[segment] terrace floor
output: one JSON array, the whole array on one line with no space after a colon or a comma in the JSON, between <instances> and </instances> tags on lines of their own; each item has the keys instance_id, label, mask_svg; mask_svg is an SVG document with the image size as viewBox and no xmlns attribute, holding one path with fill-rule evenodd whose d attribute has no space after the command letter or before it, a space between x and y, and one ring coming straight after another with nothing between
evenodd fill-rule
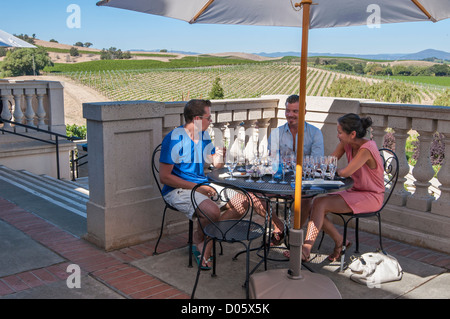
<instances>
[{"instance_id":1,"label":"terrace floor","mask_svg":"<svg viewBox=\"0 0 450 319\"><path fill-rule=\"evenodd\" d=\"M197 268L187 268L187 234L164 236L159 247L160 255L152 256L155 240L107 253L83 239L83 218L79 216L74 219L73 214L51 204L32 200L29 194L16 194L13 200L0 197L0 242L3 247L0 251L0 299L172 299L189 299ZM339 290L343 299L450 299L450 256L387 239L383 242L387 252L398 258L404 272L402 280L385 284L372 288L356 283L349 279L349 270L342 273L338 272L339 264L327 262L326 257L332 246L327 237L320 252L313 249L314 257L309 266L316 272L331 279ZM196 295L198 299L241 299L245 299L245 291L242 287L245 261L243 254L236 262L230 259L241 245L224 245L224 255L218 257L218 277L212 278L207 271L202 271ZM360 233L361 253L375 250L377 243L377 236L365 233ZM73 270L67 267L73 264L77 265L81 271L79 280L80 288L76 287ZM288 268L287 262L269 262L269 269ZM55 212L61 216L60 221L49 221L42 212L48 214ZM253 264L260 260L254 253L251 258ZM263 271L263 267L259 267L257 272ZM168 310L178 312L180 308ZM79 228L72 226L79 223ZM348 255L353 253L351 248Z\"/></svg>"}]
</instances>

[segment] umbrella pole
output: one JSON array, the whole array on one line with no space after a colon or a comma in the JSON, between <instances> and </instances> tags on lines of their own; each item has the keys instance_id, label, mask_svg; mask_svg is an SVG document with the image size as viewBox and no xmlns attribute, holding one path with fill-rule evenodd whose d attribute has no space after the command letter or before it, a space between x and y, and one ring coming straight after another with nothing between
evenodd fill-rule
<instances>
[{"instance_id":1,"label":"umbrella pole","mask_svg":"<svg viewBox=\"0 0 450 319\"><path fill-rule=\"evenodd\" d=\"M301 266L301 253L303 232L300 228L301 194L301 186L303 151L303 143L306 93L307 45L309 22L309 11L312 0L302 0L303 10L303 18L302 53L300 87L299 120L296 171L295 204L294 228L290 233L290 260L289 265L290 269L274 269L252 275L249 282L249 288L250 298L255 299L317 299L321 298L332 299L341 299L341 295L334 284L328 277L318 274L310 272L300 274Z\"/></svg>"},{"instance_id":2,"label":"umbrella pole","mask_svg":"<svg viewBox=\"0 0 450 319\"><path fill-rule=\"evenodd\" d=\"M301 196L303 158L304 136L304 129L306 102L307 63L308 51L308 40L309 30L310 10L311 0L302 0L301 4L303 12L302 29L301 61L300 70L299 104L299 113L297 147L296 169L295 184L294 211L294 227L291 232L290 263L290 269L289 273L292 278L301 278L301 253L303 236L303 232L301 229Z\"/></svg>"}]
</instances>

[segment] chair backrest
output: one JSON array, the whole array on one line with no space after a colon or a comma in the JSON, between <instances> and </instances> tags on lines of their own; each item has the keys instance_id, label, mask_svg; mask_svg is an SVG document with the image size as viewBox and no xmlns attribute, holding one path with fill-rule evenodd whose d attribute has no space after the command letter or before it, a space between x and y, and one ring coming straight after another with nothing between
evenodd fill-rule
<instances>
[{"instance_id":1,"label":"chair backrest","mask_svg":"<svg viewBox=\"0 0 450 319\"><path fill-rule=\"evenodd\" d=\"M385 184L385 196L383 205L379 211L381 211L389 200L392 194L397 183L399 172L399 161L397 155L392 150L385 148L380 148L379 150L383 163L384 176Z\"/></svg>"},{"instance_id":2,"label":"chair backrest","mask_svg":"<svg viewBox=\"0 0 450 319\"><path fill-rule=\"evenodd\" d=\"M248 192L241 188L225 184L216 183L214 184L224 187L220 190L206 182L195 185L191 193L191 201L198 214L202 214L209 221L209 225L205 227L209 227L208 233L214 232L214 237L220 240L228 240L233 237L234 233L239 233L240 237L235 240L250 240L252 236L252 231L254 231L256 227L254 222L252 222L253 212L253 202L251 197ZM195 195L199 187L205 186L206 185L217 194L210 199L216 202L229 203L234 206L237 206L241 209L239 218L231 220L223 220L218 222L211 219L210 216L199 207L199 203ZM201 229L206 233L204 227ZM249 222L243 222L244 220Z\"/></svg>"},{"instance_id":3,"label":"chair backrest","mask_svg":"<svg viewBox=\"0 0 450 319\"><path fill-rule=\"evenodd\" d=\"M151 162L152 167L152 171L154 179L157 185L161 195L162 197L162 186L159 179L159 158L161 151L161 144L159 144L155 149L153 152L152 157L152 164Z\"/></svg>"}]
</instances>

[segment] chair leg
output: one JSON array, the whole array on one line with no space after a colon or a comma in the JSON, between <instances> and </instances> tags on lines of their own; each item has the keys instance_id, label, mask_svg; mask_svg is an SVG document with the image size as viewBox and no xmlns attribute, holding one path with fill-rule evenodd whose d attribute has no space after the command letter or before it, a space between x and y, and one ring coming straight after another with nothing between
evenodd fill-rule
<instances>
[{"instance_id":1,"label":"chair leg","mask_svg":"<svg viewBox=\"0 0 450 319\"><path fill-rule=\"evenodd\" d=\"M213 270L211 276L212 277L216 277L216 262L217 258L216 253L216 239L213 239ZM220 242L221 247L222 247L222 243Z\"/></svg>"},{"instance_id":2,"label":"chair leg","mask_svg":"<svg viewBox=\"0 0 450 319\"><path fill-rule=\"evenodd\" d=\"M356 243L355 248L355 253L359 253L359 218L356 218L355 223L355 239Z\"/></svg>"},{"instance_id":3,"label":"chair leg","mask_svg":"<svg viewBox=\"0 0 450 319\"><path fill-rule=\"evenodd\" d=\"M342 272L344 267L345 256L346 252L346 244L345 246L347 235L347 226L350 219L344 223L344 228L343 239L341 255L340 267L340 271Z\"/></svg>"},{"instance_id":4,"label":"chair leg","mask_svg":"<svg viewBox=\"0 0 450 319\"><path fill-rule=\"evenodd\" d=\"M196 290L198 283L201 270L201 266L202 262L200 262L198 265L197 273L196 278L193 289L191 295L191 299L194 299ZM205 243L202 250L200 258L201 261L203 260L205 251L208 241L209 240L205 240ZM213 262L215 262L215 257Z\"/></svg>"},{"instance_id":5,"label":"chair leg","mask_svg":"<svg viewBox=\"0 0 450 319\"><path fill-rule=\"evenodd\" d=\"M189 250L188 254L189 256L189 260L188 267L190 268L194 267L192 265L192 255L193 237L193 221L191 220L189 220L189 233L188 238Z\"/></svg>"},{"instance_id":6,"label":"chair leg","mask_svg":"<svg viewBox=\"0 0 450 319\"><path fill-rule=\"evenodd\" d=\"M246 299L249 299L249 285L250 263L250 242L249 242L247 247L246 248L247 252L246 253L246 279L245 283L246 295Z\"/></svg>"},{"instance_id":7,"label":"chair leg","mask_svg":"<svg viewBox=\"0 0 450 319\"><path fill-rule=\"evenodd\" d=\"M158 237L153 254L153 255L157 255L158 254L157 252L157 248L159 244L160 240L162 236L164 224L166 211L167 210L167 206L166 206L163 213L161 226L160 231L159 237Z\"/></svg>"},{"instance_id":8,"label":"chair leg","mask_svg":"<svg viewBox=\"0 0 450 319\"><path fill-rule=\"evenodd\" d=\"M318 246L317 250L319 251L320 249L325 236L325 232L323 230L322 233L321 239Z\"/></svg>"},{"instance_id":9,"label":"chair leg","mask_svg":"<svg viewBox=\"0 0 450 319\"><path fill-rule=\"evenodd\" d=\"M383 253L384 251L382 244L382 240L381 227L381 218L380 214L377 214L378 221L379 225L379 238L380 248Z\"/></svg>"}]
</instances>

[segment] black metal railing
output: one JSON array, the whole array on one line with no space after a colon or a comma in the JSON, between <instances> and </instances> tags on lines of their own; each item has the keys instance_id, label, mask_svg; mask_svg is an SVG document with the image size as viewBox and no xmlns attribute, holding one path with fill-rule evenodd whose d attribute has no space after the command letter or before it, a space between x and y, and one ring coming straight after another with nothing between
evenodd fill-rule
<instances>
[{"instance_id":1,"label":"black metal railing","mask_svg":"<svg viewBox=\"0 0 450 319\"><path fill-rule=\"evenodd\" d=\"M78 140L82 139L78 137L71 137L33 126L27 125L20 123L4 119L0 119L4 123L9 123L14 125L15 127L11 127L13 130L8 130L4 128L0 128L0 132L21 136L26 138L35 140L49 144L55 145L56 155L57 174L57 178L60 179L60 170L59 147L59 138L65 139L71 141ZM34 136L28 135L21 132L16 132L15 128L18 126L23 127L28 130L32 130L48 134L54 137L54 140L49 139L45 139ZM73 162L72 165L73 168Z\"/></svg>"},{"instance_id":2,"label":"black metal railing","mask_svg":"<svg viewBox=\"0 0 450 319\"><path fill-rule=\"evenodd\" d=\"M78 168L82 166L87 164L88 162L87 160L81 163L80 162L80 161L88 156L88 154L83 154L85 155L79 156L78 153L75 159L75 150L72 150L71 153L71 159L70 161L71 165L72 181L76 181L76 177L77 179L79 177L79 173ZM83 150L87 151L87 144L86 142L86 146L83 146Z\"/></svg>"}]
</instances>

